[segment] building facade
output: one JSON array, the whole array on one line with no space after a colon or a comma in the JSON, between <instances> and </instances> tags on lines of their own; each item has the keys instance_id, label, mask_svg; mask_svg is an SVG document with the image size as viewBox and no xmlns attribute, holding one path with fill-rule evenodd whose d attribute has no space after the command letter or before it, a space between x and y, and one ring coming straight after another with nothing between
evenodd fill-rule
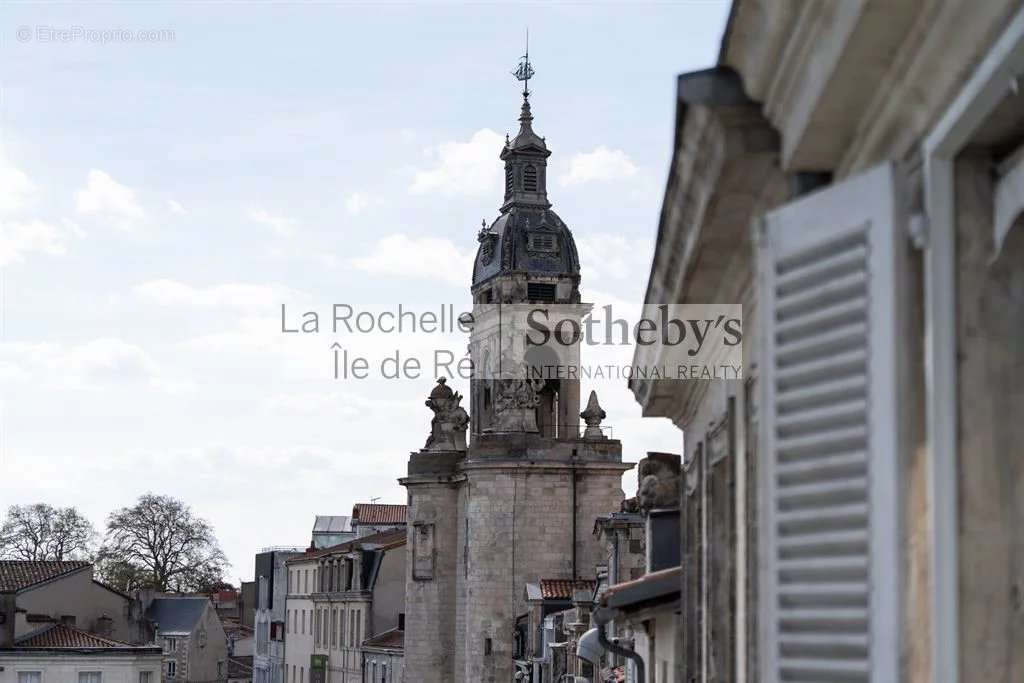
<instances>
[{"instance_id":1,"label":"building facade","mask_svg":"<svg viewBox=\"0 0 1024 683\"><path fill-rule=\"evenodd\" d=\"M285 609L285 659L284 674L286 683L311 683L311 660L314 653L313 634L313 594L316 590L319 566L318 557L324 550L311 550L286 560L287 578L287 595Z\"/></svg>"},{"instance_id":2,"label":"building facade","mask_svg":"<svg viewBox=\"0 0 1024 683\"><path fill-rule=\"evenodd\" d=\"M0 683L160 683L162 655L158 647L133 645L95 635L66 624L50 624L37 629L17 639L10 646L0 646Z\"/></svg>"},{"instance_id":3,"label":"building facade","mask_svg":"<svg viewBox=\"0 0 1024 683\"><path fill-rule=\"evenodd\" d=\"M524 90L519 132L499 153L505 164L505 197L496 220L480 229L471 290L476 318L469 342L477 371L470 387L471 418L461 406L461 396L441 379L426 404L435 413L426 447L410 456L407 476L401 480L409 495L405 649L406 678L424 683L485 683L510 681L515 674L530 676L531 663L517 663L517 622L529 611L524 586L542 579L592 580L603 553L600 542L590 533L597 515L619 509L622 500L621 475L632 466L622 463L620 442L607 438L598 425L603 415L595 398L585 434L579 433L580 397L578 380L531 376L531 369L548 363L548 357L525 357L525 336L496 321L497 304L556 304L580 316L579 262L572 232L551 208L547 193L547 145L534 131L528 93ZM510 374L497 373L501 358Z\"/></svg>"},{"instance_id":4,"label":"building facade","mask_svg":"<svg viewBox=\"0 0 1024 683\"><path fill-rule=\"evenodd\" d=\"M286 603L289 591L289 576L286 561L304 553L300 548L272 548L255 555L255 582L257 586L257 608L255 612L255 647L253 655L253 683L286 683L285 664Z\"/></svg>"},{"instance_id":5,"label":"building facade","mask_svg":"<svg viewBox=\"0 0 1024 683\"><path fill-rule=\"evenodd\" d=\"M207 597L173 596L160 596L152 599L146 610L146 616L155 629L155 642L163 650L163 682L168 683L222 683L227 680L228 666L227 637L213 604Z\"/></svg>"},{"instance_id":6,"label":"building facade","mask_svg":"<svg viewBox=\"0 0 1024 683\"><path fill-rule=\"evenodd\" d=\"M1017 82L1024 67L1024 11L1020 2L959 0L787 3L735 0L717 68L679 77L675 145L646 299L648 303L743 303L745 380L730 382L634 382L631 386L646 415L671 418L685 433L685 461L680 494L684 564L680 584L684 620L682 668L685 681L857 680L862 681L1015 681L1024 676L1024 633L1017 596L1022 579L1019 446L1024 399L1017 381L1024 356L1021 342L1024 269L1022 114Z\"/></svg>"},{"instance_id":7,"label":"building facade","mask_svg":"<svg viewBox=\"0 0 1024 683\"><path fill-rule=\"evenodd\" d=\"M52 623L63 623L96 635L127 643L140 644L151 641L151 633L143 614L142 604L130 596L109 587L93 578L93 564L82 561L0 561L0 595L7 595L17 604L17 612L14 618L14 637L19 637Z\"/></svg>"}]
</instances>

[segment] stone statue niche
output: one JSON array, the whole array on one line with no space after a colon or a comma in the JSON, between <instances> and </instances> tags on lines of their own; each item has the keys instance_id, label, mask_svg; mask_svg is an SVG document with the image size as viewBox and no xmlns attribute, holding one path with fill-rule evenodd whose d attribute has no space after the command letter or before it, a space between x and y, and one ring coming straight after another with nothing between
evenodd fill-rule
<instances>
[{"instance_id":1,"label":"stone statue niche","mask_svg":"<svg viewBox=\"0 0 1024 683\"><path fill-rule=\"evenodd\" d=\"M442 377L437 380L437 384L424 404L434 412L431 424L431 432L427 439L423 451L467 451L466 431L470 420L468 413L460 406L463 396L446 385L446 379Z\"/></svg>"},{"instance_id":2,"label":"stone statue niche","mask_svg":"<svg viewBox=\"0 0 1024 683\"><path fill-rule=\"evenodd\" d=\"M637 500L641 511L645 514L655 509L669 509L678 507L681 464L680 455L668 453L650 452L638 465L638 489Z\"/></svg>"}]
</instances>

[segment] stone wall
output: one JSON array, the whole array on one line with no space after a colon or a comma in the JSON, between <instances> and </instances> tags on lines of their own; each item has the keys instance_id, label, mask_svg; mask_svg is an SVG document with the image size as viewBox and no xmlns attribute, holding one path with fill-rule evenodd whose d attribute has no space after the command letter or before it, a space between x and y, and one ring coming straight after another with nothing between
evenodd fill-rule
<instances>
[{"instance_id":1,"label":"stone wall","mask_svg":"<svg viewBox=\"0 0 1024 683\"><path fill-rule=\"evenodd\" d=\"M458 489L448 482L428 481L424 483L406 483L409 493L407 558L406 565L406 605L405 656L407 669L416 674L409 679L428 683L448 683L454 679L455 649L455 595L457 559L458 516L457 511ZM433 547L423 548L428 543ZM429 562L423 560L429 555Z\"/></svg>"}]
</instances>

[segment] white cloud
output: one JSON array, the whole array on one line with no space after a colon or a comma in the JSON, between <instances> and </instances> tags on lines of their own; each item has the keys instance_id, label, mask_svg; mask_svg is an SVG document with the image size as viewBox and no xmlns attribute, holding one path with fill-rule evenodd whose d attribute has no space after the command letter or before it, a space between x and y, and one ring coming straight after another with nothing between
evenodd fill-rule
<instances>
[{"instance_id":1,"label":"white cloud","mask_svg":"<svg viewBox=\"0 0 1024 683\"><path fill-rule=\"evenodd\" d=\"M115 225L122 230L132 230L135 222L144 218L145 212L136 200L134 191L113 179L110 175L101 170L92 169L88 172L86 186L75 193L76 210L82 214L101 214L119 218Z\"/></svg>"},{"instance_id":2,"label":"white cloud","mask_svg":"<svg viewBox=\"0 0 1024 683\"><path fill-rule=\"evenodd\" d=\"M411 237L400 233L387 236L379 240L368 255L350 260L350 265L359 270L375 274L411 278L436 280L463 286L469 282L474 255L473 251L462 251L450 240L431 237Z\"/></svg>"},{"instance_id":3,"label":"white cloud","mask_svg":"<svg viewBox=\"0 0 1024 683\"><path fill-rule=\"evenodd\" d=\"M26 174L8 162L0 149L0 215L13 213L25 207L37 190L35 185Z\"/></svg>"},{"instance_id":4,"label":"white cloud","mask_svg":"<svg viewBox=\"0 0 1024 683\"><path fill-rule=\"evenodd\" d=\"M499 154L504 143L504 137L490 129L480 129L466 142L447 141L431 150L431 156L435 157L437 163L430 169L416 171L410 191L419 194L436 191L446 196L500 191L502 170Z\"/></svg>"},{"instance_id":5,"label":"white cloud","mask_svg":"<svg viewBox=\"0 0 1024 683\"><path fill-rule=\"evenodd\" d=\"M14 221L0 220L0 267L24 260L25 255L32 252L53 255L63 255L66 251L64 236L58 229L51 224L40 220Z\"/></svg>"},{"instance_id":6,"label":"white cloud","mask_svg":"<svg viewBox=\"0 0 1024 683\"><path fill-rule=\"evenodd\" d=\"M0 344L0 364L6 365L9 373L13 367L19 369L21 378L37 386L58 387L62 389L96 389L110 384L129 382L151 382L159 376L159 367L145 350L136 345L118 338L104 337L69 346L56 343L39 343L15 342Z\"/></svg>"},{"instance_id":7,"label":"white cloud","mask_svg":"<svg viewBox=\"0 0 1024 683\"><path fill-rule=\"evenodd\" d=\"M634 176L637 172L637 167L623 151L610 149L604 146L598 146L591 152L574 154L570 159L568 170L559 177L559 181L562 186L578 185L594 181L605 181L619 180Z\"/></svg>"},{"instance_id":8,"label":"white cloud","mask_svg":"<svg viewBox=\"0 0 1024 683\"><path fill-rule=\"evenodd\" d=\"M251 208L248 212L249 218L255 222L269 227L278 234L284 236L289 236L295 233L296 222L292 219L277 215L272 214L261 208Z\"/></svg>"},{"instance_id":9,"label":"white cloud","mask_svg":"<svg viewBox=\"0 0 1024 683\"><path fill-rule=\"evenodd\" d=\"M369 200L367 196L359 192L352 192L347 197L345 205L346 211L351 215L358 215L368 206Z\"/></svg>"},{"instance_id":10,"label":"white cloud","mask_svg":"<svg viewBox=\"0 0 1024 683\"><path fill-rule=\"evenodd\" d=\"M633 238L607 233L593 233L576 237L581 266L586 281L591 282L609 279L629 281L631 285L646 285L643 274L649 272L653 249L653 241L648 238Z\"/></svg>"},{"instance_id":11,"label":"white cloud","mask_svg":"<svg viewBox=\"0 0 1024 683\"><path fill-rule=\"evenodd\" d=\"M211 308L229 308L243 310L270 310L296 297L297 293L287 288L274 285L261 285L242 283L229 283L206 287L196 287L171 279L156 279L139 284L133 288L133 293L142 300L156 305L170 307Z\"/></svg>"},{"instance_id":12,"label":"white cloud","mask_svg":"<svg viewBox=\"0 0 1024 683\"><path fill-rule=\"evenodd\" d=\"M187 213L185 208L178 202L172 199L168 199L166 202L168 210L172 213L180 215Z\"/></svg>"}]
</instances>

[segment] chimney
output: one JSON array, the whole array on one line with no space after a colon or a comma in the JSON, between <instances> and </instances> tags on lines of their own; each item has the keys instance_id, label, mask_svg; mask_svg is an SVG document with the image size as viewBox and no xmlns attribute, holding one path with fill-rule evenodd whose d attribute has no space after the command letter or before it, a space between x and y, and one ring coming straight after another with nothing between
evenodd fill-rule
<instances>
[{"instance_id":1,"label":"chimney","mask_svg":"<svg viewBox=\"0 0 1024 683\"><path fill-rule=\"evenodd\" d=\"M0 593L0 649L13 648L15 635L15 628L16 596L14 592L8 593Z\"/></svg>"}]
</instances>

